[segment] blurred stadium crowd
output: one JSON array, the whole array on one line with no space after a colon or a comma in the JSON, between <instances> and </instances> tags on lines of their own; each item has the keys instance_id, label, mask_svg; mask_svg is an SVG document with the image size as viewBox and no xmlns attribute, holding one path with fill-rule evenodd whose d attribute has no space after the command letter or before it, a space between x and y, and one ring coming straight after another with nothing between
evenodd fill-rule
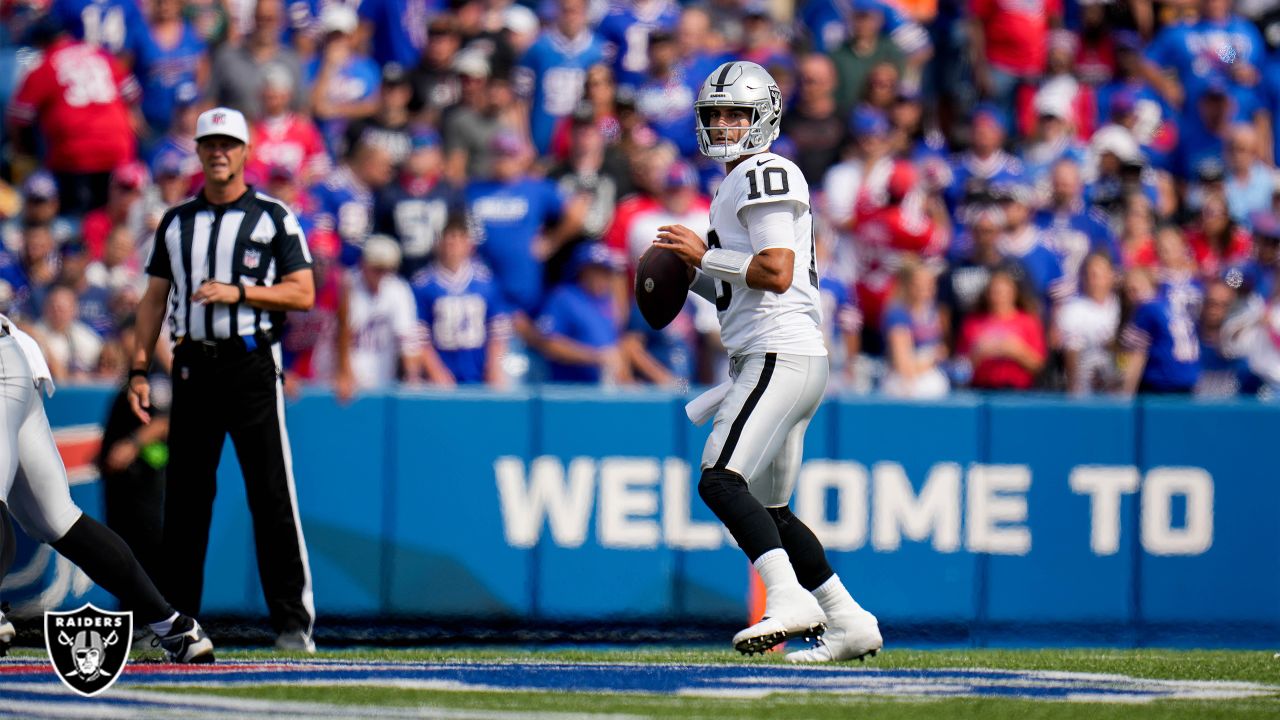
<instances>
[{"instance_id":1,"label":"blurred stadium crowd","mask_svg":"<svg viewBox=\"0 0 1280 720\"><path fill-rule=\"evenodd\" d=\"M835 389L931 398L961 387L1103 393L1266 394L1280 385L1280 315L1275 282L1280 253L1280 122L1280 3L1262 0L826 0L618 0L549 0L537 5L498 0L0 0L0 101L6 107L0 189L0 306L39 336L58 377L70 380L121 378L152 232L165 209L200 187L200 168L191 138L199 111L218 104L241 109L254 125L248 180L296 209L316 257L317 307L292 319L284 340L290 381L332 383L342 396L399 382L509 386L546 381L673 386L718 381L726 371L713 308L697 299L663 332L647 329L630 300L629 273L661 224L682 223L706 234L708 204L724 168L697 155L692 103L704 78L725 59L748 59L767 67L782 88L786 111L775 151L796 160L811 185Z\"/></svg>"}]
</instances>

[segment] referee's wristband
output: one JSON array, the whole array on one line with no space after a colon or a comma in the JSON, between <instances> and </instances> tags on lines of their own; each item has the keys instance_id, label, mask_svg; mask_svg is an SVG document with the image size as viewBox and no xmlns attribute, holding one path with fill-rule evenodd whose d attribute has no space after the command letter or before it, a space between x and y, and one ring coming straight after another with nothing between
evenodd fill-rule
<instances>
[{"instance_id":1,"label":"referee's wristband","mask_svg":"<svg viewBox=\"0 0 1280 720\"><path fill-rule=\"evenodd\" d=\"M147 369L133 368L128 372L128 379L130 383L134 378L141 377L145 379L150 377Z\"/></svg>"},{"instance_id":2,"label":"referee's wristband","mask_svg":"<svg viewBox=\"0 0 1280 720\"><path fill-rule=\"evenodd\" d=\"M242 283L238 283L237 286L239 293L238 303L242 304L246 302L246 286Z\"/></svg>"}]
</instances>

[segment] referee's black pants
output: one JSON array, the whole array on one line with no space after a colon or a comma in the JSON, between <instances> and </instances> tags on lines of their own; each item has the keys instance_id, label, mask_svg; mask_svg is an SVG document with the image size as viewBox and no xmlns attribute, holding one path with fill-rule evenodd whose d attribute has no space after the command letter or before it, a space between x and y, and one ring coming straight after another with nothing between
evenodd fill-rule
<instances>
[{"instance_id":1,"label":"referee's black pants","mask_svg":"<svg viewBox=\"0 0 1280 720\"><path fill-rule=\"evenodd\" d=\"M169 442L170 451L165 498L162 587L166 598L181 612L194 616L199 613L218 465L226 435L230 434L243 474L252 518L260 578L272 625L277 633L296 630L313 631L314 607L308 558L297 507L289 442L284 423L283 392L278 362L278 345L264 345L252 351L224 349L224 342L215 354L199 344L182 342L175 348Z\"/></svg>"}]
</instances>

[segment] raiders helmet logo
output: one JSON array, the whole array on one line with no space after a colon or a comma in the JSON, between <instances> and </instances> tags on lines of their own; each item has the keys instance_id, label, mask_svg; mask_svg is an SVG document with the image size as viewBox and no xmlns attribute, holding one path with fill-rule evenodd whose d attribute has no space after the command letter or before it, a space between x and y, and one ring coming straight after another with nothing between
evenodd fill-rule
<instances>
[{"instance_id":1,"label":"raiders helmet logo","mask_svg":"<svg viewBox=\"0 0 1280 720\"><path fill-rule=\"evenodd\" d=\"M44 625L47 651L55 671L64 684L80 695L90 697L105 691L117 680L127 662L132 642L133 626L132 612L113 612L101 610L90 603L76 610L67 612L45 612Z\"/></svg>"}]
</instances>

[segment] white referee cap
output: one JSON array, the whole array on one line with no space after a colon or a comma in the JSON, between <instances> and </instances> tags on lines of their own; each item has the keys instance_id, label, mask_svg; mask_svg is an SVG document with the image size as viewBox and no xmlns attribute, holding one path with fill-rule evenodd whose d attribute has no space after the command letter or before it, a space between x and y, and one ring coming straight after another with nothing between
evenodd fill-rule
<instances>
[{"instance_id":1,"label":"white referee cap","mask_svg":"<svg viewBox=\"0 0 1280 720\"><path fill-rule=\"evenodd\" d=\"M243 114L236 110L224 107L218 107L206 111L198 117L195 136L197 141L206 137L215 136L226 136L249 144L249 132L247 123Z\"/></svg>"}]
</instances>

